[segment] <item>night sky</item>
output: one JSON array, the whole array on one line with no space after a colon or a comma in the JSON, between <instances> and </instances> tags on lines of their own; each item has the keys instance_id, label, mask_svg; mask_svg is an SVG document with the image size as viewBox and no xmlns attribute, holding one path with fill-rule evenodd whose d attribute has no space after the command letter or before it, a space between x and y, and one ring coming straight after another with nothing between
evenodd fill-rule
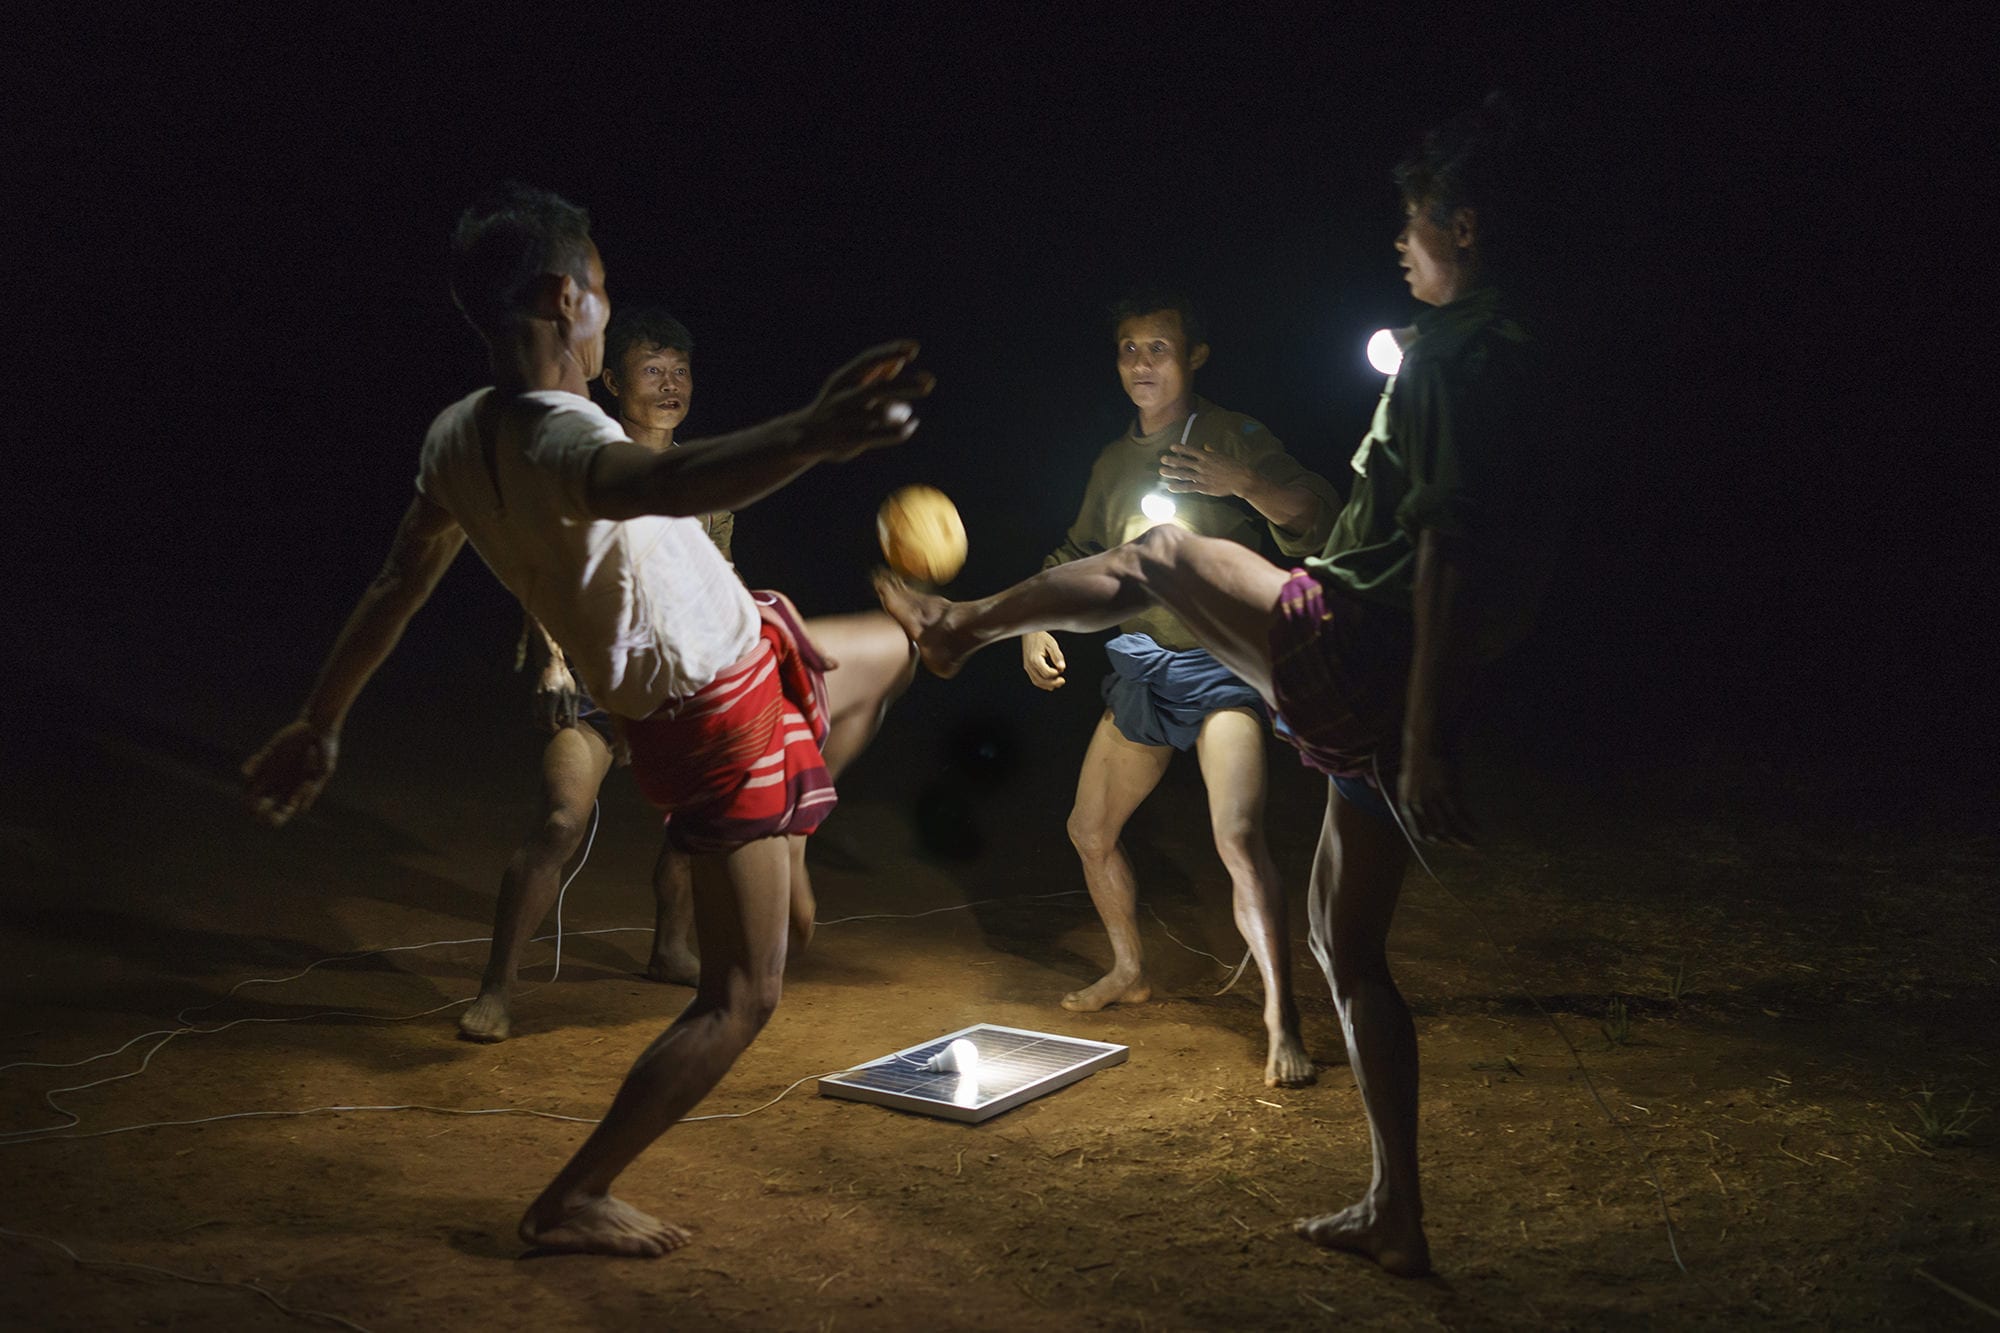
<instances>
[{"instance_id":1,"label":"night sky","mask_svg":"<svg viewBox=\"0 0 2000 1333\"><path fill-rule=\"evenodd\" d=\"M225 29L171 24L27 36L19 50L16 215L27 224L25 335L30 438L13 442L14 550L34 659L23 701L126 711L234 746L288 717L406 503L421 434L434 412L482 382L485 358L444 291L444 241L458 208L504 175L550 187L591 208L614 300L661 299L695 332L697 391L685 438L727 430L794 406L855 349L889 336L917 336L941 384L914 442L798 484L739 517L738 557L751 584L785 587L813 612L864 605L876 502L897 484L926 479L959 499L974 548L957 593L986 592L1033 570L1071 518L1092 458L1126 421L1100 312L1129 283L1166 278L1210 307L1214 355L1198 389L1266 424L1338 487L1380 384L1360 354L1368 332L1414 314L1390 249L1399 211L1388 170L1421 130L1501 86L1561 127L1574 169L1574 269L1594 298L1569 383L1582 403L1591 498L1540 633L1505 674L1512 726L1584 770L1630 771L1713 753L1830 773L1990 779L1977 607L1989 607L1990 393L1940 365L1979 243L1946 235L1992 158L1967 114L1974 51L1997 34L1907 20L1864 32L1600 18L1522 30L1454 11L1357 20L1161 6L1011 11L990 19L939 6L698 18L662 7L645 20L480 31L298 5ZM510 601L468 551L374 689L486 688L518 625Z\"/></svg>"}]
</instances>

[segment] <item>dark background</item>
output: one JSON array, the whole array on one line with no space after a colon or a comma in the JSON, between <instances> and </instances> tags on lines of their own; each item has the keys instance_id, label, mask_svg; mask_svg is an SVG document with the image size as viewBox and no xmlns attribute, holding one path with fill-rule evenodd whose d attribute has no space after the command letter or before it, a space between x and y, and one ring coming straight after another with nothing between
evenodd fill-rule
<instances>
[{"instance_id":1,"label":"dark background","mask_svg":"<svg viewBox=\"0 0 2000 1333\"><path fill-rule=\"evenodd\" d=\"M1260 419L1338 486L1380 384L1360 354L1368 332L1412 316L1390 246L1399 215L1388 169L1421 130L1502 86L1565 128L1577 188L1570 270L1597 299L1568 383L1584 406L1590 501L1537 637L1500 675L1499 716L1530 761L1583 781L1760 783L1874 810L1982 801L1993 783L1985 651L1993 471L1977 312L1993 305L1978 212L1991 197L1991 141L1967 108L1993 25L1909 17L1864 28L1763 18L1576 18L1521 27L1467 10L1341 17L1163 6L1021 10L986 19L943 7L570 17L519 27L469 9L448 25L302 5L209 30L181 22L20 33L16 106L20 402L10 455L13 587L27 627L13 702L41 713L135 719L240 747L287 718L406 504L420 436L434 412L483 381L483 354L444 291L444 239L459 207L503 175L548 186L591 208L614 299L664 299L697 336L693 438L794 407L850 352L886 336L918 336L941 385L914 443L807 479L739 517L738 558L751 584L784 587L812 612L865 605L876 502L903 481L930 480L958 498L973 539L962 595L1030 573L1072 516L1092 457L1126 420L1099 312L1129 282L1167 276L1207 299L1216 349L1201 392ZM507 595L466 555L356 714L447 693L471 715L500 705L517 619ZM924 696L934 716L1022 709L1031 694L1006 650L1001 665Z\"/></svg>"}]
</instances>

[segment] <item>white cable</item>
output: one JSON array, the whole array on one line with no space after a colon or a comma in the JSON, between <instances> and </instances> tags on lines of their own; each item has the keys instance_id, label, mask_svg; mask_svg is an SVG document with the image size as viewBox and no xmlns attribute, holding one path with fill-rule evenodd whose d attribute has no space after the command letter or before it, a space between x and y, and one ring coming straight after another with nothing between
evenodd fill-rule
<instances>
[{"instance_id":1,"label":"white cable","mask_svg":"<svg viewBox=\"0 0 2000 1333\"><path fill-rule=\"evenodd\" d=\"M890 919L915 919L943 913L967 909L973 906L999 902L1032 902L1080 895L1086 890L1073 890L1026 897L997 897L966 902L915 913L879 913L820 920L816 924L821 927L860 921ZM1176 936L1150 902L1147 907L1170 940L1182 948L1209 958L1226 968L1230 966L1226 960L1187 944ZM1212 994L1218 997L1232 989L1243 974L1251 958L1251 952L1246 948L1245 954L1230 973L1222 988Z\"/></svg>"},{"instance_id":2,"label":"white cable","mask_svg":"<svg viewBox=\"0 0 2000 1333\"><path fill-rule=\"evenodd\" d=\"M554 969L549 980L551 984L559 977L561 964L562 922L563 903L568 887L585 865L593 845L600 818L600 802L594 798L591 819L585 844L576 866L560 886L555 909L555 946Z\"/></svg>"},{"instance_id":3,"label":"white cable","mask_svg":"<svg viewBox=\"0 0 2000 1333\"><path fill-rule=\"evenodd\" d=\"M85 1259L65 1243L48 1236L0 1227L0 1235L22 1240L42 1242L60 1251L79 1267L125 1269L154 1274L197 1285L236 1288L251 1291L283 1313L294 1318L325 1321L361 1333L371 1333L365 1327L338 1315L322 1311L302 1309L288 1305L264 1288L253 1283L194 1276L155 1266L125 1261Z\"/></svg>"},{"instance_id":4,"label":"white cable","mask_svg":"<svg viewBox=\"0 0 2000 1333\"><path fill-rule=\"evenodd\" d=\"M153 1036L160 1037L131 1071L82 1084L48 1090L42 1098L64 1121L58 1124L0 1133L0 1147L44 1140L101 1137L150 1128L177 1127L235 1119L288 1117L347 1111L426 1110L442 1114L516 1114L593 1124L596 1120L517 1108L454 1109L419 1106L326 1106L293 1111L249 1111L182 1121L149 1122L78 1134L62 1133L82 1123L81 1118L53 1100L60 1094L84 1091L138 1076L148 1069L154 1055L175 1037L213 1035L241 1025L294 1023L337 1017L383 1022L409 1021L472 1002L469 996L409 1014L383 1015L354 1011L327 1011L277 1018L247 1017L205 1028L194 1025L190 1015L215 1007L249 986L278 984L299 979L325 964L451 945L490 942L491 936L436 941L352 952L319 959L291 975L241 980L216 1000L186 1007L176 1017L184 1026L140 1034L113 1050L72 1062L18 1062L0 1067L0 1072L23 1067L73 1068L110 1058ZM916 919L998 902L1043 901L1082 894L1082 889L1022 897L987 898L919 912L862 914L819 921L822 926L881 919ZM548 985L561 974L562 908L567 890L587 861L600 820L601 806L595 801L582 857L558 890L555 934L534 937L533 943L553 938L556 947L555 966ZM1224 960L1179 940L1149 904L1148 908L1174 943L1226 966ZM573 933L587 935L644 931L645 927L615 927ZM685 1118L691 1120L739 1118L753 1111ZM1248 951L1223 991L1234 985L1249 957ZM800 1084L794 1083L766 1107Z\"/></svg>"},{"instance_id":5,"label":"white cable","mask_svg":"<svg viewBox=\"0 0 2000 1333\"><path fill-rule=\"evenodd\" d=\"M1025 897L996 897L970 901L915 913L876 913L821 920L817 922L817 926L828 926L868 920L895 919L915 919L992 903L1041 901L1084 894L1086 890L1072 890Z\"/></svg>"},{"instance_id":6,"label":"white cable","mask_svg":"<svg viewBox=\"0 0 2000 1333\"><path fill-rule=\"evenodd\" d=\"M1245 972L1252 957L1252 952L1247 946L1243 956L1220 988L1211 994L1211 998L1224 995L1234 988Z\"/></svg>"},{"instance_id":7,"label":"white cable","mask_svg":"<svg viewBox=\"0 0 2000 1333\"><path fill-rule=\"evenodd\" d=\"M1382 782L1377 758L1371 755L1376 789L1423 870L1458 908L1473 918L1516 988L1548 1023L1567 1049L1585 1085L1607 1120L1619 1131L1632 1153L1640 1160L1655 1191L1661 1211L1672 1258L1684 1276L1694 1277L1682 1258L1667 1195L1654 1164L1639 1147L1627 1124L1614 1114L1599 1091L1579 1051L1562 1026L1527 986L1500 946L1484 917L1450 889L1429 863Z\"/></svg>"},{"instance_id":8,"label":"white cable","mask_svg":"<svg viewBox=\"0 0 2000 1333\"><path fill-rule=\"evenodd\" d=\"M768 1101L747 1111L728 1113L715 1113L706 1115L685 1117L677 1123L690 1123L699 1121L743 1118L757 1113L774 1105L802 1084L813 1079L831 1077L848 1070L840 1069L802 1078L789 1085L779 1093Z\"/></svg>"},{"instance_id":9,"label":"white cable","mask_svg":"<svg viewBox=\"0 0 2000 1333\"><path fill-rule=\"evenodd\" d=\"M81 1123L81 1119L55 1101L56 1094L87 1090L137 1076L148 1068L154 1055L171 1040L180 1035L211 1035L245 1024L301 1022L336 1017L388 1022L410 1021L470 1002L477 997L466 997L410 1014L386 1016L354 1011L329 1011L279 1018L246 1017L209 1028L196 1027L191 1014L216 1007L248 986L278 984L298 979L329 963L458 944L491 942L492 936L389 947L321 958L290 976L241 980L215 1001L185 1007L175 1016L181 1027L140 1034L112 1051L65 1063L22 1061L0 1066L0 1072L23 1067L68 1068L82 1066L120 1054L145 1038L157 1035L162 1039L147 1050L138 1067L130 1071L84 1084L48 1090L42 1096L52 1110L67 1118L63 1124L0 1133L0 1146L54 1136L66 1138L95 1137L99 1134L62 1135L58 1132ZM548 984L560 976L563 904L567 889L587 863L600 819L600 803L594 801L586 841L576 866L562 882L555 907L555 967ZM204 1120L129 1126L99 1133L123 1133L134 1129L209 1122ZM240 1116L307 1114L332 1108L316 1108L302 1112L247 1112ZM629 927L580 932L588 935L623 932L645 928ZM231 1119L239 1116L218 1116L209 1119ZM531 943L550 938L539 935Z\"/></svg>"}]
</instances>

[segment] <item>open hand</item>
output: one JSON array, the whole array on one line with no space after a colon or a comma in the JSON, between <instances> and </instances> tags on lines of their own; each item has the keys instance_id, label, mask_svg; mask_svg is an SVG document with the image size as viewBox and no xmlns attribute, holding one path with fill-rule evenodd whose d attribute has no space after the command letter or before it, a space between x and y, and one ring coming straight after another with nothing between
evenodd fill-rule
<instances>
[{"instance_id":1,"label":"open hand","mask_svg":"<svg viewBox=\"0 0 2000 1333\"><path fill-rule=\"evenodd\" d=\"M563 660L557 659L549 662L543 669L538 680L535 698L536 713L540 722L551 735L578 725L579 709L579 689L572 674Z\"/></svg>"},{"instance_id":2,"label":"open hand","mask_svg":"<svg viewBox=\"0 0 2000 1333\"><path fill-rule=\"evenodd\" d=\"M1223 498L1241 495L1257 474L1249 466L1229 456L1214 452L1211 446L1194 447L1175 442L1161 458L1160 474L1170 493L1194 493Z\"/></svg>"},{"instance_id":3,"label":"open hand","mask_svg":"<svg viewBox=\"0 0 2000 1333\"><path fill-rule=\"evenodd\" d=\"M279 731L242 766L246 804L259 821L276 829L296 814L309 808L334 771L338 749L338 733L324 732L303 721L295 721Z\"/></svg>"},{"instance_id":4,"label":"open hand","mask_svg":"<svg viewBox=\"0 0 2000 1333\"><path fill-rule=\"evenodd\" d=\"M1476 841L1476 830L1468 812L1457 763L1444 755L1410 750L1404 758L1396 796L1412 836L1421 841L1468 848Z\"/></svg>"},{"instance_id":5,"label":"open hand","mask_svg":"<svg viewBox=\"0 0 2000 1333\"><path fill-rule=\"evenodd\" d=\"M801 420L808 448L817 455L843 460L877 448L902 443L913 434L919 425L911 400L929 395L936 381L928 372L909 369L920 347L913 341L906 340L874 346L828 378L818 398L803 412Z\"/></svg>"},{"instance_id":6,"label":"open hand","mask_svg":"<svg viewBox=\"0 0 2000 1333\"><path fill-rule=\"evenodd\" d=\"M1032 683L1044 691L1054 691L1065 684L1066 661L1053 635L1042 631L1034 631L1021 636L1024 669Z\"/></svg>"}]
</instances>

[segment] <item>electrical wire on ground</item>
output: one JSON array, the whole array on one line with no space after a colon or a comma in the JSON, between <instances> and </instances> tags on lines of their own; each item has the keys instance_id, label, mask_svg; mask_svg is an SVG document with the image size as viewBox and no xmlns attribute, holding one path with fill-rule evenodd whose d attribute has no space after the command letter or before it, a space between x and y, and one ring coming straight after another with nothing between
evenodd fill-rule
<instances>
[{"instance_id":1,"label":"electrical wire on ground","mask_svg":"<svg viewBox=\"0 0 2000 1333\"><path fill-rule=\"evenodd\" d=\"M1516 990L1525 997L1561 1040L1596 1104L1646 1170L1659 1205L1671 1256L1681 1274L1700 1282L1684 1262L1678 1244L1678 1236L1664 1186L1650 1157L1640 1148L1627 1123L1612 1111L1595 1084L1580 1052L1563 1027L1526 984L1505 953L1483 915L1455 893L1433 869L1397 808L1394 796L1383 785L1378 763L1371 758L1377 792L1381 792L1395 823L1422 869L1456 907L1474 920L1491 950L1498 956Z\"/></svg>"}]
</instances>

